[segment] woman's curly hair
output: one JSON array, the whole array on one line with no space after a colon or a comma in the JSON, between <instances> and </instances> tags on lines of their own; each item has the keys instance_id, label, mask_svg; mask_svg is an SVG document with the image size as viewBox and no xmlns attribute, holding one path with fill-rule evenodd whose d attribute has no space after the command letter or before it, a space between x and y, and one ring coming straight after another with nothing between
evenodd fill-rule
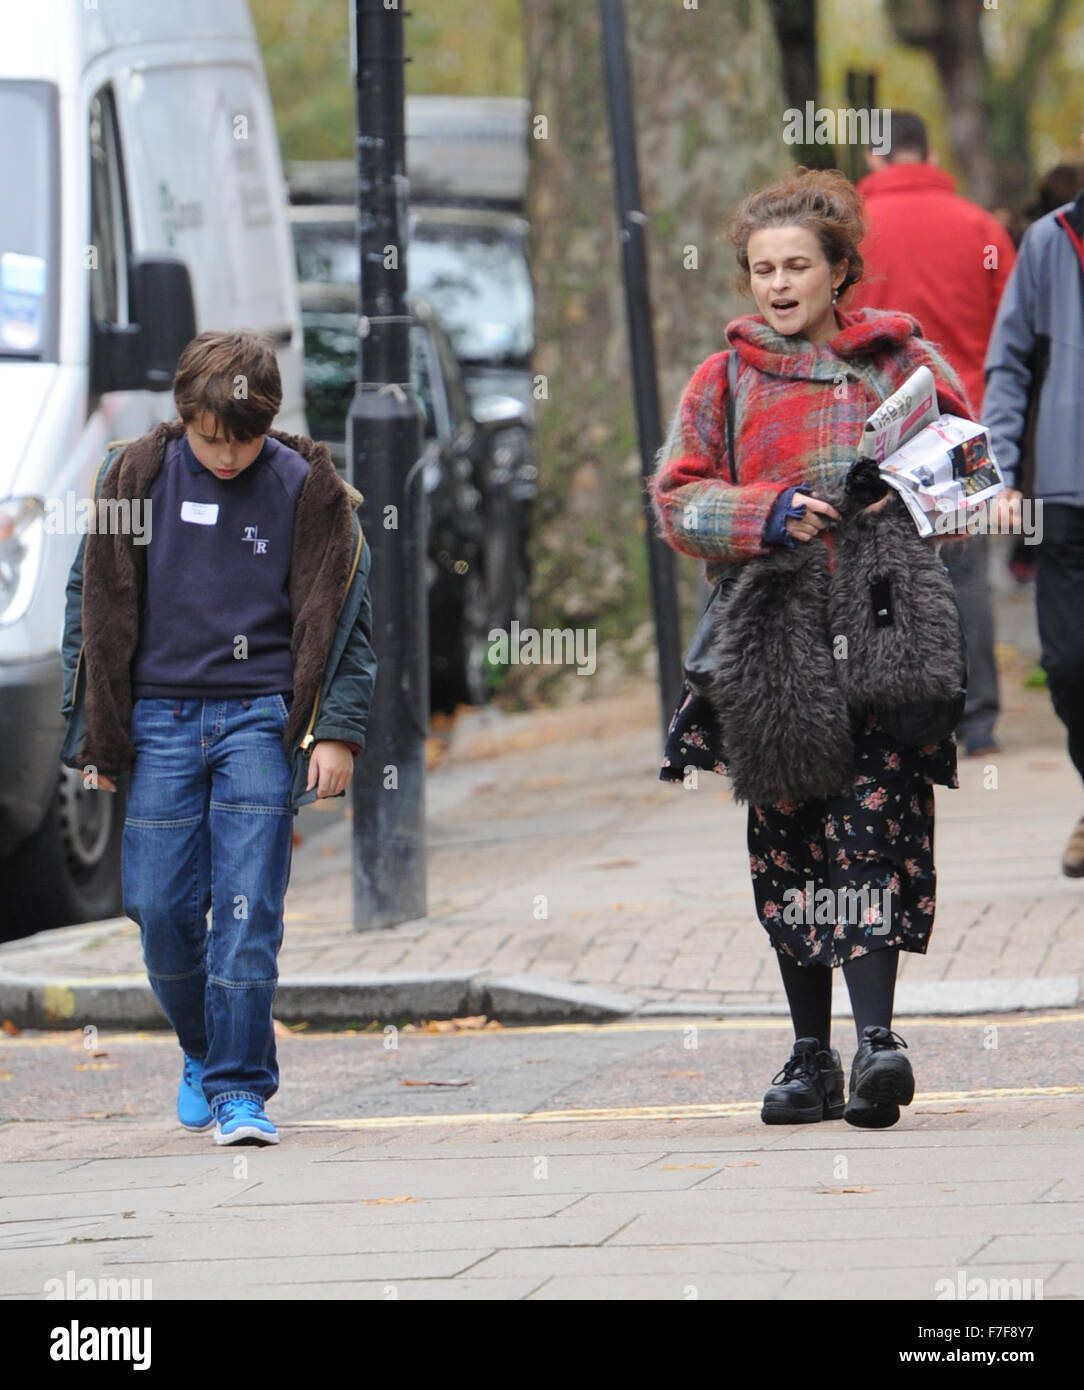
<instances>
[{"instance_id":1,"label":"woman's curly hair","mask_svg":"<svg viewBox=\"0 0 1084 1390\"><path fill-rule=\"evenodd\" d=\"M853 185L840 171L812 169L801 166L771 184L748 195L739 206L729 226L729 236L736 249L738 262L744 274L746 287L750 282L748 243L752 234L767 227L802 226L815 234L830 266L847 261L847 274L839 288L841 295L862 277L864 267L859 247L866 230L859 197Z\"/></svg>"}]
</instances>

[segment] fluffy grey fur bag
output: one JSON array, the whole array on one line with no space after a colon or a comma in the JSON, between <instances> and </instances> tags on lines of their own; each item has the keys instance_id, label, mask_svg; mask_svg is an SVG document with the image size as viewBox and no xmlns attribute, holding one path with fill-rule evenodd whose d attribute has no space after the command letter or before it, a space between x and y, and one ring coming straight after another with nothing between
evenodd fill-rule
<instances>
[{"instance_id":1,"label":"fluffy grey fur bag","mask_svg":"<svg viewBox=\"0 0 1084 1390\"><path fill-rule=\"evenodd\" d=\"M834 561L830 571L828 546L816 541L776 549L744 564L719 621L715 649L716 670L708 695L722 733L735 799L757 805L822 798L842 791L854 776L854 730L863 716L875 712L891 735L903 742L937 742L951 732L962 710L967 661L958 609L948 574L931 544L919 536L905 509L894 496L884 511L868 515L844 496L829 497L843 518L835 527Z\"/></svg>"}]
</instances>

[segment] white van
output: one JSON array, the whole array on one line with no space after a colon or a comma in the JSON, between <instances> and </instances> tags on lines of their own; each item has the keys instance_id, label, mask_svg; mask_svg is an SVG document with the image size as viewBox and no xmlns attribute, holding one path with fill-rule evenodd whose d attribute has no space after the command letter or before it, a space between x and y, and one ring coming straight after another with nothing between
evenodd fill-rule
<instances>
[{"instance_id":1,"label":"white van","mask_svg":"<svg viewBox=\"0 0 1084 1390\"><path fill-rule=\"evenodd\" d=\"M79 775L61 767L60 657L65 585L85 521L94 471L112 440L134 438L175 413L169 388L179 349L199 330L246 329L270 334L277 346L285 396L277 427L304 433L301 332L283 176L262 60L245 0L34 0L30 5L4 0L0 49L0 442L0 937L120 913L119 860L123 799L83 790Z\"/></svg>"}]
</instances>

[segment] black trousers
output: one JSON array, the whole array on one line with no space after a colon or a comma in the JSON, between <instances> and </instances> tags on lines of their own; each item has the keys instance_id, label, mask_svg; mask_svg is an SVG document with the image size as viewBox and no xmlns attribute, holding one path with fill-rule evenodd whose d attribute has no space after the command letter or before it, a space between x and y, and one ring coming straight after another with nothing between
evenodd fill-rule
<instances>
[{"instance_id":1,"label":"black trousers","mask_svg":"<svg viewBox=\"0 0 1084 1390\"><path fill-rule=\"evenodd\" d=\"M1042 663L1056 713L1067 729L1069 756L1084 780L1084 507L1043 502L1042 509L1042 541L1038 548L1036 582L1037 613Z\"/></svg>"}]
</instances>

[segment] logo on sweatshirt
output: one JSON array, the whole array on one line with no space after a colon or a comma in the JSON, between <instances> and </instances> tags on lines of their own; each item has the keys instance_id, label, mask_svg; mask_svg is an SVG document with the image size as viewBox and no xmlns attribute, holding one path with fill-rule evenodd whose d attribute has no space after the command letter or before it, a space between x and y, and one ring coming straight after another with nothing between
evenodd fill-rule
<instances>
[{"instance_id":1,"label":"logo on sweatshirt","mask_svg":"<svg viewBox=\"0 0 1084 1390\"><path fill-rule=\"evenodd\" d=\"M266 554L269 540L258 536L258 526L244 526L242 540L253 545L253 555Z\"/></svg>"}]
</instances>

